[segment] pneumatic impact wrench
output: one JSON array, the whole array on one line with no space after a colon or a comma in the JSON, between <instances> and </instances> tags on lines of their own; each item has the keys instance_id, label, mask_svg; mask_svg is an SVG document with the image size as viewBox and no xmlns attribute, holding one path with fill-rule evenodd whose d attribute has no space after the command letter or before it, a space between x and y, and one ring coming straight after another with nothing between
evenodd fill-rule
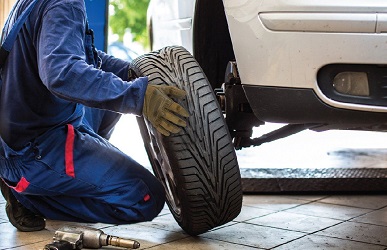
<instances>
[{"instance_id":1,"label":"pneumatic impact wrench","mask_svg":"<svg viewBox=\"0 0 387 250\"><path fill-rule=\"evenodd\" d=\"M113 246L127 248L136 249L140 247L140 243L136 241L127 239L120 238L115 236L107 235L101 230L93 228L80 226L66 226L57 230L53 238L53 242L45 246L44 250L67 250L87 248L96 249L100 248L104 246Z\"/></svg>"}]
</instances>

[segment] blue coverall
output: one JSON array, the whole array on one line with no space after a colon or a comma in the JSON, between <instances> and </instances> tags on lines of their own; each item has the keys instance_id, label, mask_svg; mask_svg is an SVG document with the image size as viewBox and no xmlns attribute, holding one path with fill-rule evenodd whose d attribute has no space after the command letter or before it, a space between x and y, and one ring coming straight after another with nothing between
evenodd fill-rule
<instances>
[{"instance_id":1,"label":"blue coverall","mask_svg":"<svg viewBox=\"0 0 387 250\"><path fill-rule=\"evenodd\" d=\"M141 115L145 92L148 82L146 77L141 77L128 83L128 68L130 63L114 58L94 49L92 43L92 37L88 29L84 0L39 0L19 33L2 71L3 82L0 100L0 176L12 189L14 195L26 207L35 213L49 219L85 222L96 222L121 224L154 219L161 210L164 204L165 194L161 183L146 169L108 142L109 136L121 113L129 113ZM18 0L12 12L7 26L4 30L5 36L15 20L32 0ZM101 68L97 69L99 58L102 62ZM130 139L130 129L126 135Z\"/></svg>"}]
</instances>

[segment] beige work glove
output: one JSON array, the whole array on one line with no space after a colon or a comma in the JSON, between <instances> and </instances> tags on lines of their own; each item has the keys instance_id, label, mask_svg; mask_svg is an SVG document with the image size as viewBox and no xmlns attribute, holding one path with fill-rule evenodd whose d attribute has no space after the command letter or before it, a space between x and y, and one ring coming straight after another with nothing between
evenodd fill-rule
<instances>
[{"instance_id":1,"label":"beige work glove","mask_svg":"<svg viewBox=\"0 0 387 250\"><path fill-rule=\"evenodd\" d=\"M146 91L144 100L143 111L144 116L146 117L157 130L157 131L166 136L168 136L172 133L176 133L180 132L182 128L186 126L186 122L180 117L188 117L189 115L187 111L180 105L171 99L172 98L181 99L187 95L185 91L173 86L157 85L148 85Z\"/></svg>"}]
</instances>

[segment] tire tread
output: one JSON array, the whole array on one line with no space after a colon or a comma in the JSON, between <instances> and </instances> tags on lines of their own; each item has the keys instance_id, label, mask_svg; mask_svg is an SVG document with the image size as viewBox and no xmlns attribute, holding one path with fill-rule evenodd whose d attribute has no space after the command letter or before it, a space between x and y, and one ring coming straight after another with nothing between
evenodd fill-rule
<instances>
[{"instance_id":1,"label":"tire tread","mask_svg":"<svg viewBox=\"0 0 387 250\"><path fill-rule=\"evenodd\" d=\"M230 221L238 215L241 209L242 202L241 179L236 156L224 118L211 87L201 68L193 57L183 47L167 47L158 51L149 53L134 60L133 65L144 75L148 76L149 84L165 84L177 86L187 92L186 100L178 102L187 109L191 115L188 119L188 126L176 136L164 137L163 141L169 157L174 160L174 175L181 191L179 198L182 206L180 215L172 212L179 225L187 232L192 235L200 234Z\"/></svg>"}]
</instances>

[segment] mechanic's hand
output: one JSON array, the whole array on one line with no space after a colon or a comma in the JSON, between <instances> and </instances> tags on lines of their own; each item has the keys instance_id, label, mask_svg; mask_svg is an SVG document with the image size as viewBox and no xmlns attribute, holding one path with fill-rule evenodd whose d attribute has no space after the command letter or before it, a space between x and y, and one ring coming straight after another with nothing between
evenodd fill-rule
<instances>
[{"instance_id":1,"label":"mechanic's hand","mask_svg":"<svg viewBox=\"0 0 387 250\"><path fill-rule=\"evenodd\" d=\"M143 108L143 114L160 133L168 137L172 133L177 133L181 131L181 127L186 127L186 122L180 117L188 117L189 115L187 111L180 105L172 100L171 98L175 98L180 99L187 95L185 91L173 86L157 85L148 85L146 90Z\"/></svg>"}]
</instances>

